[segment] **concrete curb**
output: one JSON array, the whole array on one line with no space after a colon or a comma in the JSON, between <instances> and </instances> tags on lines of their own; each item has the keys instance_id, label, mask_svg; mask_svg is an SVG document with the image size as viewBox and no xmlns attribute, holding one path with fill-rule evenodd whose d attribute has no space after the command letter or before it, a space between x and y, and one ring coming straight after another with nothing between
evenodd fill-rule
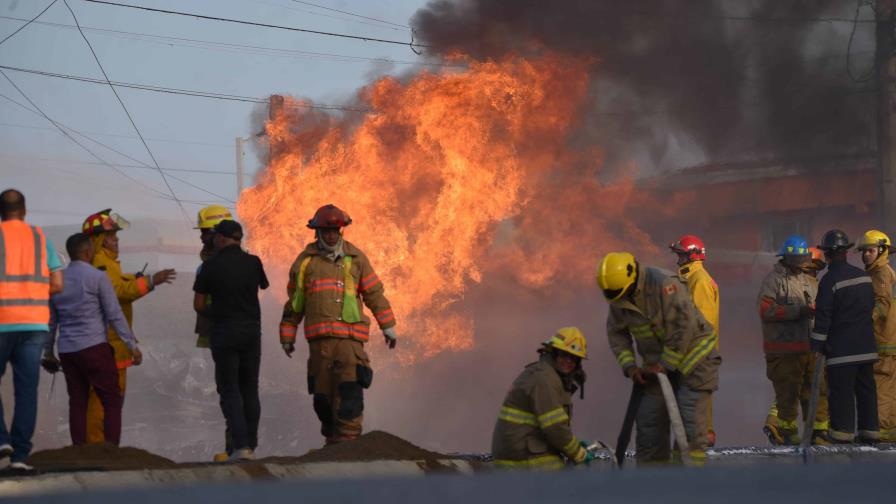
<instances>
[{"instance_id":1,"label":"concrete curb","mask_svg":"<svg viewBox=\"0 0 896 504\"><path fill-rule=\"evenodd\" d=\"M297 464L255 463L222 464L185 468L142 470L65 472L13 477L0 480L0 498L128 488L165 487L214 482L246 482L260 480L338 479L380 477L417 477L432 473L446 472L458 474L472 474L475 468L469 461L456 459L443 459L434 464L426 461L398 461L390 460L363 462L328 462Z\"/></svg>"}]
</instances>

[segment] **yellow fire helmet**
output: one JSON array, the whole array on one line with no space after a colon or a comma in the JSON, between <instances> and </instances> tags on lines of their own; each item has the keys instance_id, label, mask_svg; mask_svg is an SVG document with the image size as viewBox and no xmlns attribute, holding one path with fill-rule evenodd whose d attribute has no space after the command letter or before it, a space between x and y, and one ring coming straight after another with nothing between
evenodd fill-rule
<instances>
[{"instance_id":1,"label":"yellow fire helmet","mask_svg":"<svg viewBox=\"0 0 896 504\"><path fill-rule=\"evenodd\" d=\"M860 250L879 247L885 247L889 248L891 246L891 242L888 236L884 233L878 230L869 230L862 236L857 244L857 249Z\"/></svg>"},{"instance_id":2,"label":"yellow fire helmet","mask_svg":"<svg viewBox=\"0 0 896 504\"><path fill-rule=\"evenodd\" d=\"M554 348L584 359L587 355L586 348L586 339L580 330L576 327L565 327L558 330L556 334L543 343L544 346Z\"/></svg>"},{"instance_id":3,"label":"yellow fire helmet","mask_svg":"<svg viewBox=\"0 0 896 504\"><path fill-rule=\"evenodd\" d=\"M625 252L610 252L601 261L597 268L596 277L597 282L607 300L612 301L618 300L636 280L638 267L635 258L631 253Z\"/></svg>"},{"instance_id":4,"label":"yellow fire helmet","mask_svg":"<svg viewBox=\"0 0 896 504\"><path fill-rule=\"evenodd\" d=\"M212 205L205 207L198 212L197 225L196 229L210 229L219 223L224 220L234 220L232 214L226 207L219 205Z\"/></svg>"}]
</instances>

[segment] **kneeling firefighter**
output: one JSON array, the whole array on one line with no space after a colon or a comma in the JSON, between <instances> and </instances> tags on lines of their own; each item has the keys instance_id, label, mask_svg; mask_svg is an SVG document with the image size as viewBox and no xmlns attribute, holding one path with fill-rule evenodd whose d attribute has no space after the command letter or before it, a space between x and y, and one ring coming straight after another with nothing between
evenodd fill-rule
<instances>
[{"instance_id":1,"label":"kneeling firefighter","mask_svg":"<svg viewBox=\"0 0 896 504\"><path fill-rule=\"evenodd\" d=\"M313 395L313 407L321 423L321 432L328 444L356 439L362 432L363 390L371 385L373 374L364 345L369 340L370 318L362 311L361 300L372 313L382 331L389 349L394 348L397 340L395 329L396 321L383 286L363 252L342 237L342 229L352 223L348 214L334 205L327 205L319 208L307 226L315 231L316 239L300 253L290 269L288 285L288 296L280 326L280 341L287 357L294 352L298 324L304 320L304 335L309 344L308 375L308 392Z\"/></svg>"},{"instance_id":2,"label":"kneeling firefighter","mask_svg":"<svg viewBox=\"0 0 896 504\"><path fill-rule=\"evenodd\" d=\"M594 456L585 449L587 442L579 441L571 431L572 396L576 390L584 384L585 376L581 366L582 359L586 358L586 340L578 328L568 327L561 329L538 350L540 357L538 361L527 365L521 374L514 381L504 400L493 432L492 451L495 466L500 468L542 470L562 469L566 463L579 464L592 462Z\"/></svg>"}]
</instances>

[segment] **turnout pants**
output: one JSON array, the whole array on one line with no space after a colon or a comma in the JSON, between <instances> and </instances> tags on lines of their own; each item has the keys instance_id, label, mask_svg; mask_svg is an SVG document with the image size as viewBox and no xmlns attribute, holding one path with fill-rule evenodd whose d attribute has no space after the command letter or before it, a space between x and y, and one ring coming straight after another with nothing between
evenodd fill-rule
<instances>
[{"instance_id":1,"label":"turnout pants","mask_svg":"<svg viewBox=\"0 0 896 504\"><path fill-rule=\"evenodd\" d=\"M668 463L671 458L670 422L665 402L659 384L655 381L650 381L645 387L645 392L636 416L636 459L639 465L654 463ZM708 423L708 406L711 396L711 391L697 390L681 385L676 391L678 405L689 443L689 454L699 463L705 456L704 450L708 447L707 433Z\"/></svg>"},{"instance_id":2,"label":"turnout pants","mask_svg":"<svg viewBox=\"0 0 896 504\"><path fill-rule=\"evenodd\" d=\"M215 366L215 379L221 407L231 439L231 451L245 448L256 449L258 442L258 429L261 411L258 387L261 352L261 336L260 325L256 322L235 322L227 321L215 325L210 341L210 346Z\"/></svg>"},{"instance_id":3,"label":"turnout pants","mask_svg":"<svg viewBox=\"0 0 896 504\"><path fill-rule=\"evenodd\" d=\"M313 395L313 407L321 423L321 434L329 441L337 441L341 438L352 438L362 434L363 408L363 389L368 388L372 381L372 372L369 359L361 342L345 338L322 338L309 341L308 378L308 392Z\"/></svg>"},{"instance_id":4,"label":"turnout pants","mask_svg":"<svg viewBox=\"0 0 896 504\"><path fill-rule=\"evenodd\" d=\"M831 422L830 436L836 441L853 442L856 432L856 418L858 423L858 437L867 440L876 440L880 439L877 397L874 376L874 362L833 366L827 368L829 387L829 399Z\"/></svg>"},{"instance_id":5,"label":"turnout pants","mask_svg":"<svg viewBox=\"0 0 896 504\"><path fill-rule=\"evenodd\" d=\"M776 421L778 429L785 438L797 435L799 431L798 412L801 411L803 420L807 417L815 362L814 353L800 353L798 354L769 354L765 355L767 377L772 383L775 394L775 400L766 423ZM828 418L827 381L822 372L822 381L820 385L818 406L813 425L813 430L827 430L829 426ZM776 407L778 415L774 414Z\"/></svg>"},{"instance_id":6,"label":"turnout pants","mask_svg":"<svg viewBox=\"0 0 896 504\"><path fill-rule=\"evenodd\" d=\"M881 433L881 441L896 442L896 355L879 355L879 359L874 366L874 374L876 385L878 404L879 425Z\"/></svg>"},{"instance_id":7,"label":"turnout pants","mask_svg":"<svg viewBox=\"0 0 896 504\"><path fill-rule=\"evenodd\" d=\"M59 354L69 398L69 418L71 439L74 445L81 445L88 442L88 415L89 393L95 393L101 406L103 428L100 432L101 439L116 445L120 443L121 434L123 397L119 387L119 371L116 366L113 349L107 342L74 352Z\"/></svg>"}]
</instances>

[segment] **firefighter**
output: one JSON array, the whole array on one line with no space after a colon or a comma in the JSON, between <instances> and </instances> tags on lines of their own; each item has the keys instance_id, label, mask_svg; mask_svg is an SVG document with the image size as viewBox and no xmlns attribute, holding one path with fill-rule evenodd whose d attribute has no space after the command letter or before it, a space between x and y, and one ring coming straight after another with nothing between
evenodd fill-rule
<instances>
[{"instance_id":1,"label":"firefighter","mask_svg":"<svg viewBox=\"0 0 896 504\"><path fill-rule=\"evenodd\" d=\"M670 460L670 422L656 374L666 373L675 386L678 405L688 438L690 455L698 464L704 460L707 443L707 404L718 385L718 374L721 358L716 347L717 333L695 306L684 283L673 273L656 268L641 266L632 254L625 252L613 252L605 256L599 265L596 276L597 282L610 306L607 324L609 344L625 376L646 388L636 416L636 456L639 463L666 462ZM643 362L638 366L634 353L635 344Z\"/></svg>"},{"instance_id":2,"label":"firefighter","mask_svg":"<svg viewBox=\"0 0 896 504\"><path fill-rule=\"evenodd\" d=\"M368 340L370 320L359 303L362 299L376 320L390 349L394 349L397 339L395 330L396 320L389 302L384 294L384 287L364 253L343 238L342 230L353 222L346 212L331 204L319 208L307 226L315 231L316 239L300 253L290 269L287 291L288 296L280 326L280 340L284 351L289 358L294 351L298 324L304 320L304 335L309 344L308 372L308 392L313 395L313 407L321 423L321 432L328 444L356 439L362 432L363 390L371 385L373 374L364 345Z\"/></svg>"},{"instance_id":3,"label":"firefighter","mask_svg":"<svg viewBox=\"0 0 896 504\"><path fill-rule=\"evenodd\" d=\"M797 412L801 409L804 419L807 414L814 364L814 358L808 347L818 285L816 279L804 271L807 266L814 265L810 249L805 239L794 234L785 240L778 254L780 260L762 282L757 301L758 311L762 327L767 378L773 383L775 402L763 430L773 445L796 445L800 443ZM823 396L819 398L818 410L813 421L813 442L826 445L828 424L826 402Z\"/></svg>"},{"instance_id":4,"label":"firefighter","mask_svg":"<svg viewBox=\"0 0 896 504\"><path fill-rule=\"evenodd\" d=\"M132 303L146 295L160 285L172 282L176 277L176 272L172 269L164 269L150 275L144 275L142 271L135 274L126 274L122 272L119 260L119 240L117 232L129 228L129 223L109 208L86 217L81 230L91 237L95 252L92 265L107 274L115 290L116 295L129 327L133 328L133 310ZM112 327L108 329L109 342L113 348L116 364L118 369L120 390L124 398L126 388L127 376L127 368L134 364L133 357L129 348ZM103 429L103 407L96 393L91 389L88 402L87 415L87 443L99 443L105 440Z\"/></svg>"},{"instance_id":5,"label":"firefighter","mask_svg":"<svg viewBox=\"0 0 896 504\"><path fill-rule=\"evenodd\" d=\"M213 241L214 235L214 226L224 220L234 220L232 214L226 207L219 205L209 205L198 212L196 229L200 230L200 236L202 248L199 254L200 259L203 263L214 255L215 249ZM197 312L196 317L195 331L197 335L196 348L210 348L209 340L213 324L211 319L207 316ZM229 431L225 429L225 452L215 454L212 459L217 462L227 461L232 451ZM210 305L211 295L205 297ZM197 277L201 268L201 264L197 272Z\"/></svg>"},{"instance_id":6,"label":"firefighter","mask_svg":"<svg viewBox=\"0 0 896 504\"><path fill-rule=\"evenodd\" d=\"M818 445L830 445L830 440L828 433L829 421L827 403L827 394L826 375L822 373L820 386L818 407L813 426L813 436L812 443ZM803 272L811 277L817 292L817 275L826 268L827 264L822 251L816 247L809 247L811 260L806 262L802 267ZM765 432L773 444L784 444L784 440L780 436L777 426L778 418L777 404L774 400L767 416ZM815 357L814 353L810 355L809 369L814 369L815 363Z\"/></svg>"},{"instance_id":7,"label":"firefighter","mask_svg":"<svg viewBox=\"0 0 896 504\"><path fill-rule=\"evenodd\" d=\"M864 234L857 246L861 252L866 271L871 276L875 299L874 311L872 316L874 331L877 342L879 359L874 366L874 370L878 401L878 412L881 436L881 442L896 442L896 311L896 303L892 303L896 284L896 273L889 264L888 258L891 241L887 235L877 230L870 230Z\"/></svg>"},{"instance_id":8,"label":"firefighter","mask_svg":"<svg viewBox=\"0 0 896 504\"><path fill-rule=\"evenodd\" d=\"M828 398L830 410L830 437L836 443L850 443L855 440L857 423L859 442L875 443L880 440L877 398L873 364L878 360L878 351L874 333L874 320L875 298L872 279L866 272L846 262L847 252L853 245L843 231L835 229L825 234L819 247L824 252L829 268L819 285L816 314L811 339L812 350L827 356Z\"/></svg>"},{"instance_id":9,"label":"firefighter","mask_svg":"<svg viewBox=\"0 0 896 504\"><path fill-rule=\"evenodd\" d=\"M538 361L528 364L523 371L514 381L504 400L493 431L492 450L495 466L500 468L515 469L545 470L562 469L567 461L572 464L590 463L594 457L586 450L587 442L578 440L571 430L572 396L578 388L584 384L584 373L580 362L586 358L586 339L577 327L567 327L561 329L538 349L540 356Z\"/></svg>"},{"instance_id":10,"label":"firefighter","mask_svg":"<svg viewBox=\"0 0 896 504\"><path fill-rule=\"evenodd\" d=\"M714 329L718 338L719 333L720 303L718 286L703 265L706 254L705 246L700 238L694 235L684 235L670 245L669 249L677 255L678 276L688 287L692 300L697 308ZM707 404L707 437L709 446L715 446L716 436L713 425L712 400ZM716 343L716 350L720 349L717 338Z\"/></svg>"}]
</instances>

